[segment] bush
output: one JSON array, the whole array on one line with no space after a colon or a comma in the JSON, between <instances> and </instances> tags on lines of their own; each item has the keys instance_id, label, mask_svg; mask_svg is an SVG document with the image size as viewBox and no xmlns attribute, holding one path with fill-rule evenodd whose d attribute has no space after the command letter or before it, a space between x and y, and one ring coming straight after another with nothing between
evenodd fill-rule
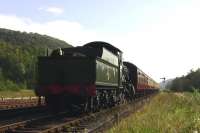
<instances>
[{"instance_id":1,"label":"bush","mask_svg":"<svg viewBox=\"0 0 200 133\"><path fill-rule=\"evenodd\" d=\"M4 81L0 81L0 91L9 91L7 90L12 91L19 91L21 89L27 89L26 85L24 84L17 84L10 80L6 80Z\"/></svg>"}]
</instances>

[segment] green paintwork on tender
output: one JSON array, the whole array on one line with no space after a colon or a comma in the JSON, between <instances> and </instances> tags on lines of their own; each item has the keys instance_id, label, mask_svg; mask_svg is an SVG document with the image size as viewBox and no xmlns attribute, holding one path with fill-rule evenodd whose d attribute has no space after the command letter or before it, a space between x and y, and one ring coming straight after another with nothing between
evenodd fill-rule
<instances>
[{"instance_id":1,"label":"green paintwork on tender","mask_svg":"<svg viewBox=\"0 0 200 133\"><path fill-rule=\"evenodd\" d=\"M97 59L96 62L96 85L111 86L118 86L118 78L119 76L118 73L119 75L118 71L118 67L112 64L101 59Z\"/></svg>"}]
</instances>

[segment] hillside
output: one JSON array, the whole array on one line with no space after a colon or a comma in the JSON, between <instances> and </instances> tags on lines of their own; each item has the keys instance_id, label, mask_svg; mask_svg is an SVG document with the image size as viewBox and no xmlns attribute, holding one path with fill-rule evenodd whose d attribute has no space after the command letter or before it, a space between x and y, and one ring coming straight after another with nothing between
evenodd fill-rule
<instances>
[{"instance_id":1,"label":"hillside","mask_svg":"<svg viewBox=\"0 0 200 133\"><path fill-rule=\"evenodd\" d=\"M70 47L72 46L63 41L46 35L42 35L35 33L28 33L24 32L16 31L5 29L0 28L0 42L4 42L13 45L23 46L36 47L42 48L47 47L52 49L60 47Z\"/></svg>"},{"instance_id":2,"label":"hillside","mask_svg":"<svg viewBox=\"0 0 200 133\"><path fill-rule=\"evenodd\" d=\"M166 79L164 83L164 81L160 82L160 85L161 89L168 89L168 85L169 86L173 83L171 82L175 79L168 79L167 81Z\"/></svg>"},{"instance_id":3,"label":"hillside","mask_svg":"<svg viewBox=\"0 0 200 133\"><path fill-rule=\"evenodd\" d=\"M4 29L0 29L0 91L3 90L17 90L21 89L34 88L36 80L36 76L35 74L37 58L38 55L44 55L47 48L51 50L60 47L72 47L72 46L65 42L49 36L37 34L38 33L29 33L10 30Z\"/></svg>"}]
</instances>

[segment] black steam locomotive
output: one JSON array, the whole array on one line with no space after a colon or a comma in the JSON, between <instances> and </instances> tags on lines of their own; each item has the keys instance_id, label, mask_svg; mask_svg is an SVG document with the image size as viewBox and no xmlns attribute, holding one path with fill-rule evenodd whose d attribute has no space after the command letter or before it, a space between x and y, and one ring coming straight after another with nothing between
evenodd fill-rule
<instances>
[{"instance_id":1,"label":"black steam locomotive","mask_svg":"<svg viewBox=\"0 0 200 133\"><path fill-rule=\"evenodd\" d=\"M46 101L47 106L56 109L70 108L74 107L83 111L96 111L101 108L105 108L113 106L124 102L128 100L132 100L136 96L157 91L159 87L157 83L134 65L134 64L127 62L123 62L122 57L122 51L108 43L104 42L92 42L83 46L68 48L57 49L52 52L50 56L44 56L38 57L38 87L35 91L38 96L44 96Z\"/></svg>"}]
</instances>

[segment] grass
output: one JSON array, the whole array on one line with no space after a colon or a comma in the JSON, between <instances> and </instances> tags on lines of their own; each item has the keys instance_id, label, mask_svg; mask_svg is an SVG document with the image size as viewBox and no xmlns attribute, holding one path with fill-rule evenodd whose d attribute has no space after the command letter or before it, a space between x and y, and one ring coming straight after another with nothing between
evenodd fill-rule
<instances>
[{"instance_id":1,"label":"grass","mask_svg":"<svg viewBox=\"0 0 200 133\"><path fill-rule=\"evenodd\" d=\"M164 133L181 133L196 132L200 132L200 93L196 92L192 93L186 93L188 92L183 93L163 92L162 92L153 98L149 104L144 106L144 107L133 114L129 117L123 120L117 125L116 125L111 129L107 132L110 133Z\"/></svg>"},{"instance_id":2,"label":"grass","mask_svg":"<svg viewBox=\"0 0 200 133\"><path fill-rule=\"evenodd\" d=\"M34 91L32 90L28 90L22 89L24 90L14 91L8 91L10 90L6 91L0 91L0 97L24 97L35 96Z\"/></svg>"}]
</instances>

